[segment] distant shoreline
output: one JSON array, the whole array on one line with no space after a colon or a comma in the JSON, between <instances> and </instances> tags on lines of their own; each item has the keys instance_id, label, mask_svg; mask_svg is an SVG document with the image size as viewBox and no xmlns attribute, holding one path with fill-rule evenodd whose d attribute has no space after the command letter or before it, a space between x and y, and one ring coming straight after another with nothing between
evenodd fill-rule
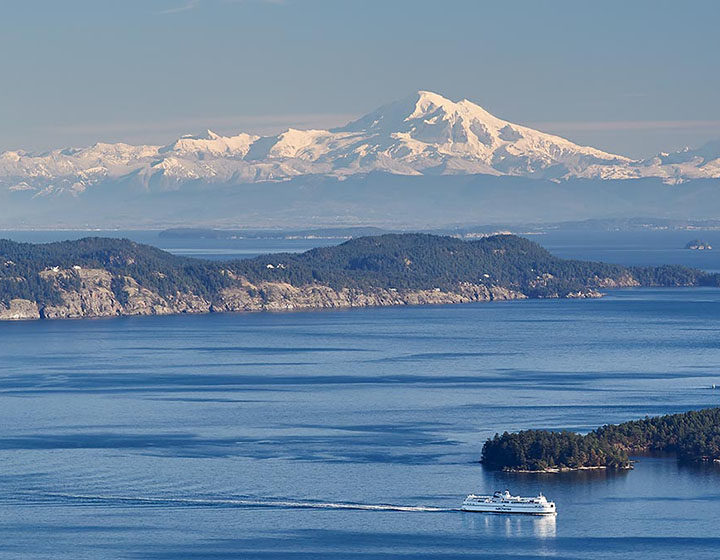
<instances>
[{"instance_id":1,"label":"distant shoreline","mask_svg":"<svg viewBox=\"0 0 720 560\"><path fill-rule=\"evenodd\" d=\"M511 235L493 235L467 241L448 236L424 234L387 234L355 238L342 244L312 249L303 253L273 253L250 259L211 261L177 256L156 248L127 240L94 237L71 241L36 244L0 240L0 320L18 320L258 311L273 311L466 303L523 299L600 298L606 289L646 286L720 286L720 276L681 266L631 267L558 258L528 239Z\"/></svg>"},{"instance_id":2,"label":"distant shoreline","mask_svg":"<svg viewBox=\"0 0 720 560\"><path fill-rule=\"evenodd\" d=\"M552 474L564 472L570 472L592 470L607 470L609 467L603 465L601 466L591 466L569 467L557 467L534 470L509 468L503 469L503 472L534 474ZM630 466L616 468L613 470L631 470L634 468L631 464Z\"/></svg>"}]
</instances>

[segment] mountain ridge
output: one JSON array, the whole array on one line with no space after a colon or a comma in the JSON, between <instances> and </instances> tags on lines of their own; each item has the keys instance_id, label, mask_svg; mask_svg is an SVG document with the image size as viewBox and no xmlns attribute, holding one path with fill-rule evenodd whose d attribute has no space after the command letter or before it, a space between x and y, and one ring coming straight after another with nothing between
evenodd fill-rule
<instances>
[{"instance_id":1,"label":"mountain ridge","mask_svg":"<svg viewBox=\"0 0 720 560\"><path fill-rule=\"evenodd\" d=\"M231 136L222 136L209 130L202 135L185 135L163 146L97 143L85 148L65 148L37 154L17 150L0 153L0 189L33 197L67 194L77 197L97 185L108 183L132 183L143 189L176 190L191 182L225 186L284 181L300 177L323 176L340 179L377 172L401 175L476 175L512 176L558 181L578 178L603 180L655 177L672 184L699 178L720 178L720 141L700 148L638 160L576 144L566 139L501 119L466 99L456 102L432 92L421 90L408 97L388 104L343 126L327 130L300 130L291 128L275 136L260 136L241 132Z\"/></svg>"}]
</instances>

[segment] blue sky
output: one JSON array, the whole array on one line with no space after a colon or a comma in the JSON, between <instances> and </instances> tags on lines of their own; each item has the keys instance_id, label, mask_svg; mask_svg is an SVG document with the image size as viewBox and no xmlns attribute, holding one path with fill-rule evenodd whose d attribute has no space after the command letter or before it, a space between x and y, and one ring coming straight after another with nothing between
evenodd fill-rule
<instances>
[{"instance_id":1,"label":"blue sky","mask_svg":"<svg viewBox=\"0 0 720 560\"><path fill-rule=\"evenodd\" d=\"M211 128L222 133L245 131L270 134L286 126L325 127L339 124L418 89L431 89L454 99L468 98L500 117L615 152L640 156L720 138L720 32L720 2L515 1L511 2L395 0L149 0L139 1L5 0L0 21L0 76L0 150L21 148L35 150L108 141L166 143L179 134Z\"/></svg>"}]
</instances>

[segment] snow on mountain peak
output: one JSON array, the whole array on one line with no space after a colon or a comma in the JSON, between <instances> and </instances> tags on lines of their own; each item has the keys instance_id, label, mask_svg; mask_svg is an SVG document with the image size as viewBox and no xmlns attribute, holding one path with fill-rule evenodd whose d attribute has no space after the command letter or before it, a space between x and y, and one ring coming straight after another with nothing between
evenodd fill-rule
<instances>
[{"instance_id":1,"label":"snow on mountain peak","mask_svg":"<svg viewBox=\"0 0 720 560\"><path fill-rule=\"evenodd\" d=\"M454 112L457 108L456 103L440 95L429 91L421 90L417 92L417 98L415 102L415 111L407 118L415 118L441 109L447 112Z\"/></svg>"},{"instance_id":2,"label":"snow on mountain peak","mask_svg":"<svg viewBox=\"0 0 720 560\"><path fill-rule=\"evenodd\" d=\"M561 177L591 163L630 162L628 158L577 145L565 139L538 131L497 118L480 106L467 100L456 102L430 91L420 90L412 95L384 106L333 132L369 135L378 150L382 146L388 149L387 154L418 171L510 174L511 175Z\"/></svg>"},{"instance_id":3,"label":"snow on mountain peak","mask_svg":"<svg viewBox=\"0 0 720 560\"><path fill-rule=\"evenodd\" d=\"M106 180L131 175L145 182L157 180L173 185L188 181L203 181L211 183L249 183L316 174L340 177L378 171L397 174L474 174L511 175L539 178L562 179L575 177L613 179L641 177L660 177L673 182L696 177L720 177L720 144L710 144L704 148L660 156L640 162L589 147L498 118L470 100L454 101L432 91L420 90L404 98L385 105L341 127L329 130L300 130L290 128L277 135L264 137L243 133L232 136L222 136L210 130L198 135L185 135L165 146L137 146L99 143L84 149L55 150L46 154L30 154L20 151L0 153L0 188L24 185L39 191L80 193L89 185Z\"/></svg>"},{"instance_id":4,"label":"snow on mountain peak","mask_svg":"<svg viewBox=\"0 0 720 560\"><path fill-rule=\"evenodd\" d=\"M251 144L259 138L258 136L242 133L235 136L225 137L219 135L208 129L204 134L196 135L184 135L174 142L166 146L159 149L159 153L172 153L186 155L200 155L205 154L215 156L219 156L224 155L229 156L244 157L247 153Z\"/></svg>"}]
</instances>

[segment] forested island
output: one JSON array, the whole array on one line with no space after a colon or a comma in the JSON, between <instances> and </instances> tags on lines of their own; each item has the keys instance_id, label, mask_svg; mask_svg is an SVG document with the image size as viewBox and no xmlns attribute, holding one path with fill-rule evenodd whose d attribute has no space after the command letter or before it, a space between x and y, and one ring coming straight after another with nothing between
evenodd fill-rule
<instances>
[{"instance_id":1,"label":"forested island","mask_svg":"<svg viewBox=\"0 0 720 560\"><path fill-rule=\"evenodd\" d=\"M600 289L639 286L681 286L718 285L718 276L682 266L630 267L557 258L535 243L514 235L497 235L470 241L426 234L389 234L353 239L336 246L313 249L301 254L272 254L251 259L215 262L176 256L153 247L119 239L93 238L44 244L31 244L0 240L0 320L245 311L306 309L469 302L533 298L600 297Z\"/></svg>"},{"instance_id":2,"label":"forested island","mask_svg":"<svg viewBox=\"0 0 720 560\"><path fill-rule=\"evenodd\" d=\"M686 462L720 462L720 407L656 417L649 417L616 425L606 425L584 435L566 431L529 430L512 433L497 434L483 445L481 462L490 469L524 472L553 472L594 468L623 469L631 468L630 454L659 452L676 454L679 461Z\"/></svg>"}]
</instances>

